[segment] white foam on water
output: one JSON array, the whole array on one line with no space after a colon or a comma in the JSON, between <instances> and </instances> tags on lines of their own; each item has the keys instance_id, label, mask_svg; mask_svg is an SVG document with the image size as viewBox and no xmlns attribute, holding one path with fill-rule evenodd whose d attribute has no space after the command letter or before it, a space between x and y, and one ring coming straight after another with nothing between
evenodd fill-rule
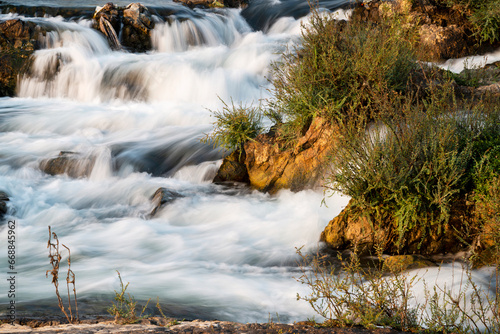
<instances>
[{"instance_id":1,"label":"white foam on water","mask_svg":"<svg viewBox=\"0 0 500 334\"><path fill-rule=\"evenodd\" d=\"M436 64L441 68L456 73L461 73L464 69L477 68L481 68L489 64L500 61L500 50L486 54L484 55L479 55L454 59L450 59L440 64Z\"/></svg>"}]
</instances>

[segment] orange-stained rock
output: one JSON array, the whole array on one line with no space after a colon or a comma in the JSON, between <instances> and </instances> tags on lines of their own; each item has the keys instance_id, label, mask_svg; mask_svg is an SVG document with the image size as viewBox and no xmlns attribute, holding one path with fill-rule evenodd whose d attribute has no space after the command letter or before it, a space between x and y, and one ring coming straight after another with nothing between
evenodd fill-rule
<instances>
[{"instance_id":1,"label":"orange-stained rock","mask_svg":"<svg viewBox=\"0 0 500 334\"><path fill-rule=\"evenodd\" d=\"M326 169L328 155L335 146L334 127L322 118L316 116L305 135L299 139L293 147L285 149L276 137L268 134L263 134L251 141L245 143L244 148L246 155L245 163L248 173L250 185L256 189L267 192L274 193L281 189L289 189L293 191L298 191L316 186L320 183Z\"/></svg>"}]
</instances>

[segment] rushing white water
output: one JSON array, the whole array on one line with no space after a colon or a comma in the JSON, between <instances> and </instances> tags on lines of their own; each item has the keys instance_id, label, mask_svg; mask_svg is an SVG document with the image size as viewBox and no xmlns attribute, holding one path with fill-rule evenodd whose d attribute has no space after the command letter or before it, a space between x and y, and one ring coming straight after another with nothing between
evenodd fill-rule
<instances>
[{"instance_id":1,"label":"rushing white water","mask_svg":"<svg viewBox=\"0 0 500 334\"><path fill-rule=\"evenodd\" d=\"M236 10L200 12L188 19L170 18L153 32L154 50L143 55L111 50L103 37L91 29L88 21L66 22L59 18L26 18L51 28L43 42L44 48L36 52L31 71L21 78L17 98L0 98L0 189L10 195L8 219L17 222L17 300L20 313L57 312L53 288L45 274L49 268L46 245L49 224L71 251L81 311L86 312L103 312L103 305L109 306L118 283L117 269L129 284L129 292L141 301L157 297L170 315L249 321L264 321L278 313L281 321L301 320L313 315L306 303L296 301L296 293L305 291L293 278L297 274L295 247L316 250L321 229L347 204L347 199L337 196L328 199L329 207L321 206L322 191L282 192L271 196L243 188L214 185L211 181L221 161L223 152L199 141L213 127L209 109L221 108L222 100L250 104L268 96L270 65L288 45L299 38L301 21L283 18L267 33L252 31ZM88 177L72 178L66 175L51 176L39 170L40 161L58 156L61 151L77 152L81 161L95 161ZM152 194L161 186L182 194L150 219Z\"/></svg>"},{"instance_id":2,"label":"rushing white water","mask_svg":"<svg viewBox=\"0 0 500 334\"><path fill-rule=\"evenodd\" d=\"M451 71L455 73L459 73L466 69L481 68L488 64L491 64L500 61L500 50L482 55L471 56L454 59L450 59L441 64L438 64L438 66L446 70Z\"/></svg>"},{"instance_id":3,"label":"rushing white water","mask_svg":"<svg viewBox=\"0 0 500 334\"><path fill-rule=\"evenodd\" d=\"M67 22L59 18L22 18L48 27L50 31L42 41L44 48L36 52L30 72L21 77L16 98L0 98L0 190L9 193L7 220L16 220L16 241L17 301L19 314L59 314L53 289L45 273L49 269L47 245L48 225L71 250L80 308L84 313L101 313L109 306L118 283L117 269L129 286L129 292L141 301L158 297L167 314L181 317L249 321L266 321L277 313L281 321L303 320L315 315L307 303L296 300L296 294L307 295L307 288L293 279L301 273L297 270L295 248L304 246L305 251L316 251L320 233L329 221L347 204L348 198L336 195L326 199L328 206L321 206L322 190L294 193L283 190L273 197L244 188L212 184L211 180L221 162L223 152L199 141L213 127L209 109L221 109L222 101L249 104L269 96L270 63L279 58L279 53L300 39L301 21L288 17L278 18L265 32L252 30L236 10L198 11L190 17L171 17L158 24L153 33L154 51L142 54L112 51L102 36L91 29L89 21ZM82 160L95 162L88 177L72 178L66 175L51 176L39 170L40 162L57 156L62 151L77 152ZM151 197L160 186L182 194L151 218ZM6 250L5 226L2 222L0 246ZM440 277L449 278L451 274L444 268ZM7 270L5 260L0 267L5 274ZM9 303L3 294L0 304Z\"/></svg>"}]
</instances>

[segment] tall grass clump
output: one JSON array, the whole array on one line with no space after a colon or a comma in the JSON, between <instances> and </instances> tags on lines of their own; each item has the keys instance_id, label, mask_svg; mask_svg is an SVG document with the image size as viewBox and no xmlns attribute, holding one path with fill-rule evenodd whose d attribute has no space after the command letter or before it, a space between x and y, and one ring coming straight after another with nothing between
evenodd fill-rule
<instances>
[{"instance_id":1,"label":"tall grass clump","mask_svg":"<svg viewBox=\"0 0 500 334\"><path fill-rule=\"evenodd\" d=\"M282 114L285 121L282 131L284 135L293 138L301 135L308 127L314 117L319 116L325 117L334 122L343 122L345 117L372 118L384 106L391 102L395 94L405 91L411 71L415 68L415 56L412 45L412 34L396 22L397 18L375 25L363 22L347 23L336 20L333 14L322 13L313 8L309 23L303 26L302 41L300 46L286 53L280 63L275 64L273 73L274 95L270 102L270 107L276 112Z\"/></svg>"},{"instance_id":2,"label":"tall grass clump","mask_svg":"<svg viewBox=\"0 0 500 334\"><path fill-rule=\"evenodd\" d=\"M201 142L210 142L214 145L230 151L243 149L243 145L246 141L254 139L262 130L262 113L259 107L248 107L241 105L235 106L233 102L229 105L223 101L223 109L219 110L211 111L213 117L215 117L214 130L203 138Z\"/></svg>"}]
</instances>

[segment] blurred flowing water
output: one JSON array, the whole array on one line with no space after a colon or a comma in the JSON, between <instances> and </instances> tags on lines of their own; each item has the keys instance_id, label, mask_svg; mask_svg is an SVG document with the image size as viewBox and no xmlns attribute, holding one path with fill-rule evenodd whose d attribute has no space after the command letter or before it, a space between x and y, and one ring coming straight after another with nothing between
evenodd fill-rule
<instances>
[{"instance_id":1,"label":"blurred flowing water","mask_svg":"<svg viewBox=\"0 0 500 334\"><path fill-rule=\"evenodd\" d=\"M179 15L171 15L167 23L157 23L152 36L154 50L142 54L111 50L103 36L91 28L89 18L34 17L3 13L1 20L17 17L50 28L32 64L30 74L21 77L16 98L0 98L0 189L10 194L9 212L5 219L17 222L17 311L27 315L59 314L53 287L45 274L49 268L47 244L49 224L62 242L70 248L81 313L102 313L105 306L110 306L114 290L119 288L116 269L129 284L129 291L139 302L158 297L166 313L179 317L251 321L266 321L277 313L281 321L301 320L313 315L306 303L296 301L296 293L306 291L293 278L298 275L296 246L315 251L322 230L348 201L338 195L327 199L328 207L321 205L323 191L282 192L272 196L243 188L211 184L224 153L199 140L213 128L210 110L221 109L223 101L251 105L269 96L270 63L278 60L282 51L299 41L302 19L271 14L264 30L252 28L239 9L190 10L183 8ZM60 151L71 151L97 160L88 178L47 175L38 168L41 160L58 156ZM161 186L184 195L150 218L151 196ZM22 5L61 5L56 1L23 1ZM88 6L90 2L64 1L65 6ZM65 265L61 267L60 282L64 294ZM0 303L8 303L6 295L2 293ZM4 250L7 240L5 236L0 242ZM180 7L166 0L164 5ZM5 221L1 227L3 236L6 231ZM7 273L6 261L0 266ZM273 5L256 3L256 7Z\"/></svg>"},{"instance_id":2,"label":"blurred flowing water","mask_svg":"<svg viewBox=\"0 0 500 334\"><path fill-rule=\"evenodd\" d=\"M327 207L320 204L324 196L322 190L293 193L285 190L273 196L243 188L211 184L224 153L199 140L213 128L209 110L221 109L224 101L247 105L256 104L270 96L271 62L278 61L283 51L300 41L301 24L307 24L308 6L301 0L255 0L245 10L231 9L190 10L168 0L143 2L147 5L177 9L165 23L157 23L152 36L154 50L141 54L111 50L103 36L90 28L89 6L104 5L99 2L50 0L44 1L24 0L0 3L27 6L72 6L88 12L69 19L58 17L30 17L23 14L1 14L0 20L15 18L34 21L50 30L42 42L44 47L36 52L30 73L20 78L17 98L0 98L0 189L10 194L9 213L1 224L0 248L7 254L6 222L13 219L17 222L16 295L19 315L60 315L51 280L44 276L49 267L47 244L49 226L71 250L80 310L84 314L104 313L119 286L117 269L129 286L129 292L140 302L158 297L166 314L179 317L230 320L245 322L265 322L271 318L286 322L306 319L315 315L307 303L296 300L296 293L308 294L308 287L298 284L297 246L313 253L318 247L319 235L328 222L347 204L348 198L337 195L326 198ZM96 161L91 173L87 178L71 178L65 175L50 176L38 168L43 159L56 157L61 151L77 152ZM161 186L183 195L150 218L152 194ZM429 279L449 281L456 269L444 268L437 275L433 270ZM349 3L345 0L320 1L321 6L333 11ZM0 315L6 315L7 296L3 291L0 296ZM477 281L486 287L489 283L486 272L476 272ZM65 269L61 268L61 287L64 294ZM3 273L8 272L6 256L0 266ZM415 295L423 297L423 290L417 290ZM346 14L339 9L339 18Z\"/></svg>"}]
</instances>

